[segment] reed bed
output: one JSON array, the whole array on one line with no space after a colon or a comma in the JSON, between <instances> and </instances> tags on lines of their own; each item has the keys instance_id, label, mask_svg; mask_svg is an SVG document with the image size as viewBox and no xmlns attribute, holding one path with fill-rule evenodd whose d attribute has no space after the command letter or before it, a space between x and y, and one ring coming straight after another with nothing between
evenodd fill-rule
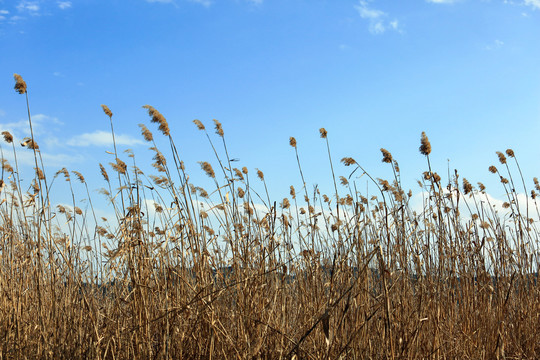
<instances>
[{"instance_id":1,"label":"reed bed","mask_svg":"<svg viewBox=\"0 0 540 360\"><path fill-rule=\"evenodd\" d=\"M202 121L194 121L216 154L214 160L199 164L214 186L208 190L191 183L164 115L148 104L145 109L169 148L159 149L147 125L139 125L153 155L153 174L146 175L137 165L135 155L122 153L114 146L114 162L99 167L105 186L101 191L117 218L101 220L96 214L84 174L61 168L54 177L47 177L39 146L32 133L16 148L12 134L3 131L0 211L0 359L419 359L531 359L540 357L540 287L538 283L538 222L540 218L536 204L537 179L529 194L513 150L498 154L501 171L492 165L488 170L499 177L508 197L501 210L495 211L481 183L474 187L456 172L445 184L430 165L431 144L423 132L419 151L426 159L426 170L420 177L423 204L419 210L411 205L412 193L402 188L399 164L386 149L381 149L383 165L391 167L394 177L388 180L373 178L351 157L342 158L340 166L332 161L329 134L320 128L321 141L328 151L334 186L327 195L304 180L297 141L291 137L290 144L303 186L278 199L269 198L264 173L237 167L228 154L223 125L214 119L215 135L209 133ZM35 162L30 184L22 182L16 153L31 150ZM63 179L74 200L70 206L53 204L55 185ZM358 192L356 175L362 175L378 190L374 195ZM32 122L26 82L17 74L15 90L26 97L30 131ZM75 189L83 189L88 200L83 206L75 201ZM103 109L114 137L114 115L104 104ZM522 188L529 197L518 197L517 188ZM12 152L12 164L3 156ZM338 168L346 175L335 175Z\"/></svg>"}]
</instances>

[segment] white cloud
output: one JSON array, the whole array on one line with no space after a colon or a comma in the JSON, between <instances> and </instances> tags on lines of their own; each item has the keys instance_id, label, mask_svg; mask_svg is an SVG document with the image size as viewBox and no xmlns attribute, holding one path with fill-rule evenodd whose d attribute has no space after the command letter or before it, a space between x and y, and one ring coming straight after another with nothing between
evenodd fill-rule
<instances>
[{"instance_id":1,"label":"white cloud","mask_svg":"<svg viewBox=\"0 0 540 360\"><path fill-rule=\"evenodd\" d=\"M72 146L104 146L113 144L113 139L111 133L107 131L98 130L91 133L86 133L79 135L75 136L69 140L68 140L66 144ZM115 134L115 140L117 145L122 145L131 146L136 145L143 144L143 141L132 137L128 135L119 134Z\"/></svg>"},{"instance_id":2,"label":"white cloud","mask_svg":"<svg viewBox=\"0 0 540 360\"><path fill-rule=\"evenodd\" d=\"M82 155L77 155L58 153L43 152L40 148L40 151L43 161L47 168L54 167L62 167L71 164L75 163L82 164L85 160ZM35 166L35 162L34 155L33 151L16 145L17 151L17 163L20 165ZM4 158L10 162L10 164L15 165L15 160L12 151L4 151Z\"/></svg>"},{"instance_id":3,"label":"white cloud","mask_svg":"<svg viewBox=\"0 0 540 360\"><path fill-rule=\"evenodd\" d=\"M56 118L42 114L37 114L32 116L32 121L33 131L35 136L44 135L46 136L50 134L51 129L52 125L61 125L62 123ZM26 136L30 136L29 124L27 118L16 122L0 123L0 130L2 131L6 130L13 134L16 139L21 138ZM39 141L36 140L39 146Z\"/></svg>"},{"instance_id":4,"label":"white cloud","mask_svg":"<svg viewBox=\"0 0 540 360\"><path fill-rule=\"evenodd\" d=\"M540 0L525 0L524 3L525 5L530 6L536 9L540 9Z\"/></svg>"},{"instance_id":5,"label":"white cloud","mask_svg":"<svg viewBox=\"0 0 540 360\"><path fill-rule=\"evenodd\" d=\"M245 0L249 3L251 3L257 5L261 5L263 2L263 0Z\"/></svg>"},{"instance_id":6,"label":"white cloud","mask_svg":"<svg viewBox=\"0 0 540 360\"><path fill-rule=\"evenodd\" d=\"M73 7L71 1L58 1L57 3L59 8L63 10L66 9Z\"/></svg>"},{"instance_id":7,"label":"white cloud","mask_svg":"<svg viewBox=\"0 0 540 360\"><path fill-rule=\"evenodd\" d=\"M491 51L489 50L493 50L501 48L504 44L504 42L500 40L496 39L491 44L484 46L484 50Z\"/></svg>"},{"instance_id":8,"label":"white cloud","mask_svg":"<svg viewBox=\"0 0 540 360\"><path fill-rule=\"evenodd\" d=\"M39 4L37 2L25 1L20 1L18 5L16 6L17 10L21 12L23 11L27 11L35 15L36 15L40 8Z\"/></svg>"},{"instance_id":9,"label":"white cloud","mask_svg":"<svg viewBox=\"0 0 540 360\"><path fill-rule=\"evenodd\" d=\"M373 8L369 5L368 1L364 0L359 0L359 4L354 6L358 12L361 18L365 19L369 21L369 31L374 34L380 34L384 33L388 29L400 32L399 23L396 19L390 22L389 22L384 19L388 16L388 14L380 10Z\"/></svg>"},{"instance_id":10,"label":"white cloud","mask_svg":"<svg viewBox=\"0 0 540 360\"><path fill-rule=\"evenodd\" d=\"M7 10L0 10L0 15L5 15L9 14L9 11Z\"/></svg>"}]
</instances>

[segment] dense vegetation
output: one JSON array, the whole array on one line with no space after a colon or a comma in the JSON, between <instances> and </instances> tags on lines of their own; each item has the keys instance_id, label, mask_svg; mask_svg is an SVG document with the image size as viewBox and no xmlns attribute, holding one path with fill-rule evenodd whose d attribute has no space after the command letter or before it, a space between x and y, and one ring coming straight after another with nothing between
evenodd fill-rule
<instances>
[{"instance_id":1,"label":"dense vegetation","mask_svg":"<svg viewBox=\"0 0 540 360\"><path fill-rule=\"evenodd\" d=\"M412 192L402 189L399 166L388 151L381 149L384 164L393 169L393 180L374 179L352 158L341 159L348 176L335 176L326 129L319 130L328 152L335 187L327 194L309 190L303 175L295 138L290 139L304 186L277 200L255 192L252 182L266 190L264 174L236 168L228 154L222 125L216 120L214 141L200 120L194 124L206 134L216 157L213 166L206 161L199 164L216 186L208 190L191 183L164 116L151 106L144 107L170 145L168 159L157 146L149 129L141 124L142 134L153 153L155 174L146 176L136 164L134 155L114 152L115 162L99 168L107 186L102 191L117 219L98 219L83 173L62 169L52 178L46 177L38 140L32 135L21 142L24 149L16 149L12 133L3 131L0 208L0 359L45 358L147 359L273 359L448 358L481 359L540 358L540 287L538 283L538 213L535 190L518 198L517 183L527 191L513 150L498 154L502 170L493 166L488 169L499 176L508 198L500 210L491 205L482 184L474 187L457 173L445 184L429 164L431 146L426 135L422 134L419 153L426 158L426 170L422 175L423 207L418 210L411 206ZM86 204L54 205L54 182L64 178L69 189L86 189ZM16 156L19 151L33 151L35 167L30 186L23 185ZM362 174L379 189L377 196L362 195L356 188L352 174ZM16 74L16 91L27 97L29 128L33 130L26 83ZM104 111L113 125L113 114L106 105ZM12 152L11 164L4 156Z\"/></svg>"}]
</instances>

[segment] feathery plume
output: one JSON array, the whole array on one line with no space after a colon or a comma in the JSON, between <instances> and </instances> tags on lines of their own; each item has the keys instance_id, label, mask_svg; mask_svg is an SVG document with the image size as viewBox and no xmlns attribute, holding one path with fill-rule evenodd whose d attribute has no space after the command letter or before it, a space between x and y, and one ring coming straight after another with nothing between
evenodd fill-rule
<instances>
[{"instance_id":1,"label":"feathery plume","mask_svg":"<svg viewBox=\"0 0 540 360\"><path fill-rule=\"evenodd\" d=\"M222 137L224 137L224 132L222 126L222 124L218 121L219 120L213 119L215 126L216 134L217 134Z\"/></svg>"},{"instance_id":2,"label":"feathery plume","mask_svg":"<svg viewBox=\"0 0 540 360\"><path fill-rule=\"evenodd\" d=\"M196 123L195 124L199 130L205 130L205 127L200 120L196 119L192 121L194 122L192 123Z\"/></svg>"},{"instance_id":3,"label":"feathery plume","mask_svg":"<svg viewBox=\"0 0 540 360\"><path fill-rule=\"evenodd\" d=\"M469 194L472 190L472 186L465 177L464 179L463 177L463 187L464 193L465 195Z\"/></svg>"},{"instance_id":4,"label":"feathery plume","mask_svg":"<svg viewBox=\"0 0 540 360\"><path fill-rule=\"evenodd\" d=\"M105 181L109 182L109 177L106 171L106 170L102 164L101 163L99 164L100 170L102 175L105 180Z\"/></svg>"},{"instance_id":5,"label":"feathery plume","mask_svg":"<svg viewBox=\"0 0 540 360\"><path fill-rule=\"evenodd\" d=\"M387 150L383 148L380 149L380 150L383 155L383 157L382 162L387 163L392 163L392 157L391 153Z\"/></svg>"},{"instance_id":6,"label":"feathery plume","mask_svg":"<svg viewBox=\"0 0 540 360\"><path fill-rule=\"evenodd\" d=\"M27 84L19 74L15 74L13 75L16 82L14 89L20 94L25 94L27 91Z\"/></svg>"},{"instance_id":7,"label":"feathery plume","mask_svg":"<svg viewBox=\"0 0 540 360\"><path fill-rule=\"evenodd\" d=\"M36 172L36 176L37 176L39 180L44 180L45 178L45 176L43 172L40 168L34 168Z\"/></svg>"},{"instance_id":8,"label":"feathery plume","mask_svg":"<svg viewBox=\"0 0 540 360\"><path fill-rule=\"evenodd\" d=\"M153 140L153 135L149 129L143 124L138 124L138 125L141 129L141 133L144 139L148 142L154 141Z\"/></svg>"},{"instance_id":9,"label":"feathery plume","mask_svg":"<svg viewBox=\"0 0 540 360\"><path fill-rule=\"evenodd\" d=\"M113 115L112 111L111 111L107 105L103 105L103 103L101 106L105 114L111 118Z\"/></svg>"},{"instance_id":10,"label":"feathery plume","mask_svg":"<svg viewBox=\"0 0 540 360\"><path fill-rule=\"evenodd\" d=\"M215 178L215 173L211 165L207 162L200 162L198 163L202 166L201 167L206 173L209 177L214 178Z\"/></svg>"},{"instance_id":11,"label":"feathery plume","mask_svg":"<svg viewBox=\"0 0 540 360\"><path fill-rule=\"evenodd\" d=\"M431 145L427 136L424 131L423 133L422 131L421 140L421 145L419 149L420 153L427 156L428 155L431 153Z\"/></svg>"},{"instance_id":12,"label":"feathery plume","mask_svg":"<svg viewBox=\"0 0 540 360\"><path fill-rule=\"evenodd\" d=\"M3 131L2 134L2 135L4 139L7 143L12 143L13 141L13 137L11 133L7 131Z\"/></svg>"},{"instance_id":13,"label":"feathery plume","mask_svg":"<svg viewBox=\"0 0 540 360\"><path fill-rule=\"evenodd\" d=\"M72 171L73 175L74 173L75 175L80 182L83 183L85 182L85 178L84 177L80 172L76 171Z\"/></svg>"},{"instance_id":14,"label":"feathery plume","mask_svg":"<svg viewBox=\"0 0 540 360\"><path fill-rule=\"evenodd\" d=\"M321 128L319 129L320 135L320 137L323 138L327 138L327 130L325 128Z\"/></svg>"},{"instance_id":15,"label":"feathery plume","mask_svg":"<svg viewBox=\"0 0 540 360\"><path fill-rule=\"evenodd\" d=\"M292 146L294 148L296 148L297 144L296 139L294 137L290 137L289 143L291 147Z\"/></svg>"},{"instance_id":16,"label":"feathery plume","mask_svg":"<svg viewBox=\"0 0 540 360\"><path fill-rule=\"evenodd\" d=\"M498 154L499 162L502 164L506 164L506 159L505 155L501 152L496 152L497 156Z\"/></svg>"},{"instance_id":17,"label":"feathery plume","mask_svg":"<svg viewBox=\"0 0 540 360\"><path fill-rule=\"evenodd\" d=\"M38 150L39 148L39 147L35 141L28 137L25 137L21 143L22 148L23 147L27 147L29 149L34 150Z\"/></svg>"},{"instance_id":18,"label":"feathery plume","mask_svg":"<svg viewBox=\"0 0 540 360\"><path fill-rule=\"evenodd\" d=\"M168 124L164 116L158 111L153 107L149 105L144 105L143 108L147 109L149 116L151 116L152 117L151 122L160 124L159 125L158 129L166 136L170 136L170 132Z\"/></svg>"},{"instance_id":19,"label":"feathery plume","mask_svg":"<svg viewBox=\"0 0 540 360\"><path fill-rule=\"evenodd\" d=\"M356 162L353 158L349 157L345 157L341 159L341 161L345 166L349 166L355 164L356 164Z\"/></svg>"}]
</instances>

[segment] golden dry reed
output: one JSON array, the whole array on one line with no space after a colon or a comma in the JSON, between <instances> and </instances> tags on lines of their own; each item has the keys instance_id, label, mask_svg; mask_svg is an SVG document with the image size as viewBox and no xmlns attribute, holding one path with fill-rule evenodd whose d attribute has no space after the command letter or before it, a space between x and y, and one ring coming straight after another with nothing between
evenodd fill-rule
<instances>
[{"instance_id":1,"label":"golden dry reed","mask_svg":"<svg viewBox=\"0 0 540 360\"><path fill-rule=\"evenodd\" d=\"M535 200L540 184L536 177L530 199L519 194L513 179L520 179L523 191L528 194L514 150L496 153L503 168L488 167L506 194L503 206L496 207L482 182L476 187L456 172L443 180L430 166L431 143L422 132L419 151L426 157L426 171L419 174L419 206L412 206L413 191L402 189L399 165L388 150L381 148L383 165L392 167L393 179L375 179L352 157L342 157L340 169L331 167L335 187L328 194L304 181L295 137L290 137L291 161L298 161L300 175L290 175L290 194L278 201L272 200L265 189L272 176L255 170L260 181L252 181L247 167L234 168L228 155L221 122L213 120L220 146L204 131L216 157L200 161L201 171L210 177L211 190L191 183L164 116L148 104L144 108L167 141L157 142L146 125L140 125L143 139L152 143L152 175L136 166L134 153L115 152L115 159L107 168L100 163L101 187L113 218L100 217L91 197L95 195L82 173L63 168L55 173L43 160L34 139L23 139L26 148L16 147L13 134L3 131L0 200L0 359L540 359L540 286L538 282L539 211ZM36 166L27 172L18 161L22 152L33 153ZM71 194L72 203L54 203L55 191ZM327 130L320 128L319 133L332 165ZM16 74L16 93L26 94L26 83ZM112 123L112 111L103 105L104 113ZM374 192L362 192L368 180ZM196 119L197 128L205 130L204 125ZM170 144L167 148L158 148L158 143ZM119 176L109 177L111 168Z\"/></svg>"}]
</instances>

